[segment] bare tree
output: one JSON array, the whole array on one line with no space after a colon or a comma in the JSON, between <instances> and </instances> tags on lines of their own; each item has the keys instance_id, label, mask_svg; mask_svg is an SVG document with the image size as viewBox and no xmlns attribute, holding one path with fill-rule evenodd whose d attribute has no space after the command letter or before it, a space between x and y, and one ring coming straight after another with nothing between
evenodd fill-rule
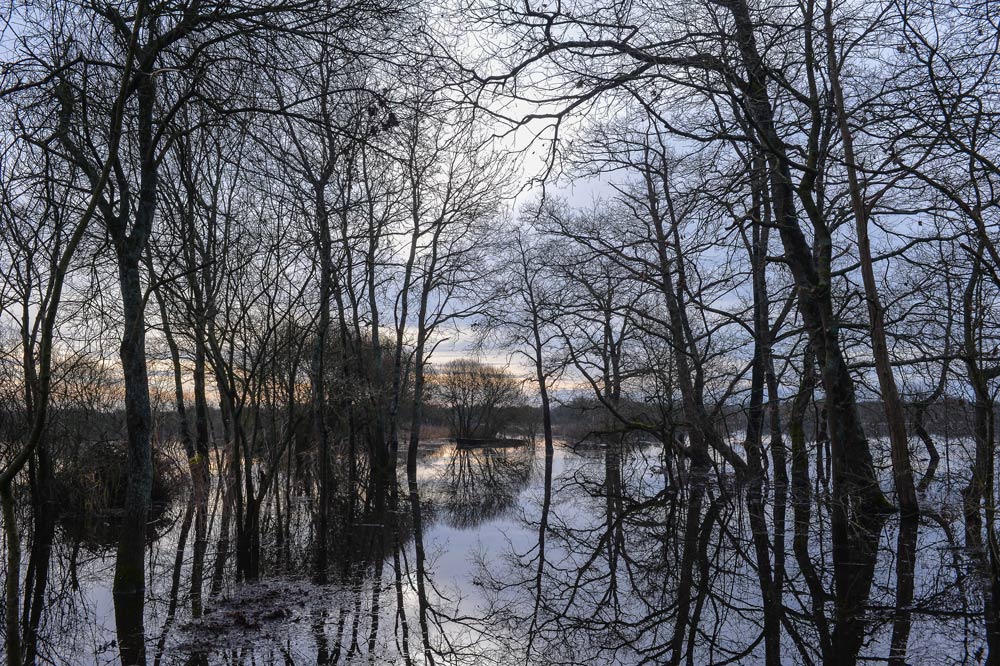
<instances>
[{"instance_id":1,"label":"bare tree","mask_svg":"<svg viewBox=\"0 0 1000 666\"><path fill-rule=\"evenodd\" d=\"M517 378L500 368L469 359L456 359L438 368L433 368L428 376L428 398L446 410L453 435L457 438L471 438L490 439L505 431L510 416L503 414L523 401L520 383Z\"/></svg>"}]
</instances>

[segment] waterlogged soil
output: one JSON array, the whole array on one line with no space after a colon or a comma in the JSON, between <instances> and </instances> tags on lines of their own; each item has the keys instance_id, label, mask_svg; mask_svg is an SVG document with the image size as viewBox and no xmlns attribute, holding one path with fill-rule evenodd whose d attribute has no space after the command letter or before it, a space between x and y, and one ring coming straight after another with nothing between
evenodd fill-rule
<instances>
[{"instance_id":1,"label":"waterlogged soil","mask_svg":"<svg viewBox=\"0 0 1000 666\"><path fill-rule=\"evenodd\" d=\"M329 602L329 596L344 593L334 586L317 586L305 580L283 579L270 579L252 583L233 585L227 592L212 600L202 617L196 620L190 619L178 626L175 637L170 643L170 651L185 653L206 653L214 651L237 651L251 648L260 641L283 642L287 636L289 627L309 622L311 617Z\"/></svg>"}]
</instances>

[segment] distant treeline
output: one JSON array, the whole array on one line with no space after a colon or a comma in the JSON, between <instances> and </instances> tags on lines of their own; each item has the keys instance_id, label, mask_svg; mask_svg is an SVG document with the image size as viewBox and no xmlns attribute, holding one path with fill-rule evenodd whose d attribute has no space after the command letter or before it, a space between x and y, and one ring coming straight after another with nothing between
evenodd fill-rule
<instances>
[{"instance_id":1,"label":"distant treeline","mask_svg":"<svg viewBox=\"0 0 1000 666\"><path fill-rule=\"evenodd\" d=\"M86 450L87 445L124 442L124 410L97 411L63 408L52 410L52 441L71 450ZM576 397L554 405L551 412L553 428L557 435L571 439L634 432L636 428L624 428L598 400L586 397ZM967 438L973 436L975 405L962 398L943 397L939 401L922 407L924 411L923 425L930 434L946 438ZM501 408L501 421L508 432L530 436L540 434L542 411L538 405L525 403ZM663 419L662 412L654 412L649 404L623 399L616 410L636 422L683 424L680 407L672 409L672 418ZM162 446L177 444L181 436L181 423L175 410L167 409L155 414L155 442ZM887 427L883 405L875 401L859 401L858 410L870 437L885 437ZM449 406L429 402L422 408L422 422L433 433L450 436ZM746 411L740 405L727 405L722 408L724 426L733 436L741 436L746 427ZM819 423L822 436L823 415L818 408L807 411L804 422L807 433L815 433ZM16 418L0 420L0 438L7 441L24 435L11 427L20 421ZM210 427L221 432L223 428L222 415L218 407L209 407ZM905 403L908 418L915 419L919 406L914 403ZM309 434L308 426L303 422L300 435L304 446ZM403 405L400 414L408 419L413 406ZM789 404L782 404L782 416L787 419ZM993 417L1000 421L1000 408L996 408ZM683 434L683 426L678 426L677 434Z\"/></svg>"}]
</instances>

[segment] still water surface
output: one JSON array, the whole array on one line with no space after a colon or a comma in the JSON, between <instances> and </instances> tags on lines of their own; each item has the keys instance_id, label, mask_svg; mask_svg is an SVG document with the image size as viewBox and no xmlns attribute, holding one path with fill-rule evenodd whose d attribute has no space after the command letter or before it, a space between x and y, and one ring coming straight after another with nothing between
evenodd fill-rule
<instances>
[{"instance_id":1,"label":"still water surface","mask_svg":"<svg viewBox=\"0 0 1000 666\"><path fill-rule=\"evenodd\" d=\"M658 446L572 448L558 445L548 466L542 446L495 450L460 450L446 444L429 447L420 457L416 478L420 511L415 513L403 473L389 517L357 525L345 539L331 584L313 585L293 546L283 573L253 584L228 582L206 601L207 615L193 622L190 603L191 545L177 549L190 518L183 498L168 510L167 520L148 552L147 650L151 663L174 665L243 664L599 664L682 663L761 663L763 659L761 600L743 503L724 472L709 481L696 516L689 516L690 490L664 466ZM928 514L919 523L910 664L976 664L982 657L983 642L975 589L962 548L957 492L961 480L942 474L923 498ZM50 601L43 625L43 655L56 664L115 664L118 660L111 593L114 549L63 540L55 545ZM820 662L816 647L829 605L816 607L794 557L785 557L783 652L789 663ZM894 561L898 520L890 519L884 529L864 627L863 660L886 661L895 597ZM820 501L812 513L807 548L821 585L831 591L826 517ZM296 498L303 517L297 522L302 544L311 539L310 497ZM697 548L688 575L682 566L686 542ZM788 545L794 540L789 519Z\"/></svg>"}]
</instances>

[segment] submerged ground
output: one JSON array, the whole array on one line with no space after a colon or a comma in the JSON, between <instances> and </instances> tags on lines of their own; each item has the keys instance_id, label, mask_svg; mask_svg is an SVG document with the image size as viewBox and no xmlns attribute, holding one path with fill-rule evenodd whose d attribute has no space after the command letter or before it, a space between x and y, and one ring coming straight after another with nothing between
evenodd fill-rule
<instances>
[{"instance_id":1,"label":"submerged ground","mask_svg":"<svg viewBox=\"0 0 1000 666\"><path fill-rule=\"evenodd\" d=\"M459 449L439 442L421 453L416 476L420 511L414 514L405 478L401 480L383 520L369 516L341 535L329 584L317 585L308 576L311 497L293 495L295 543L263 545L280 574L255 582L221 581L221 590L211 595L206 578L205 616L191 619L191 510L183 495L168 508L148 553L147 653L156 664L619 664L664 663L677 652L690 664L762 662L761 624L764 610L755 576L744 506L723 467L708 481L693 517L690 485L663 461L660 447L640 444L573 446L558 444L548 466L542 445L511 449ZM981 616L961 543L960 489L965 465L946 459L925 492L916 548L916 575L909 662L916 664L976 664L983 655ZM64 526L57 537L41 653L54 664L116 664L115 620L111 592L114 549L71 537ZM786 663L819 662L814 632L822 631L832 606L816 607L789 544L783 593ZM862 658L885 660L894 611L898 519L884 525L864 628ZM821 584L831 589L822 481L817 482L807 550ZM697 546L689 581L683 575L684 544ZM217 543L212 537L206 562L212 563ZM684 641L681 651L670 651L678 634ZM681 612L692 621L677 630ZM788 544L794 541L789 519Z\"/></svg>"}]
</instances>

